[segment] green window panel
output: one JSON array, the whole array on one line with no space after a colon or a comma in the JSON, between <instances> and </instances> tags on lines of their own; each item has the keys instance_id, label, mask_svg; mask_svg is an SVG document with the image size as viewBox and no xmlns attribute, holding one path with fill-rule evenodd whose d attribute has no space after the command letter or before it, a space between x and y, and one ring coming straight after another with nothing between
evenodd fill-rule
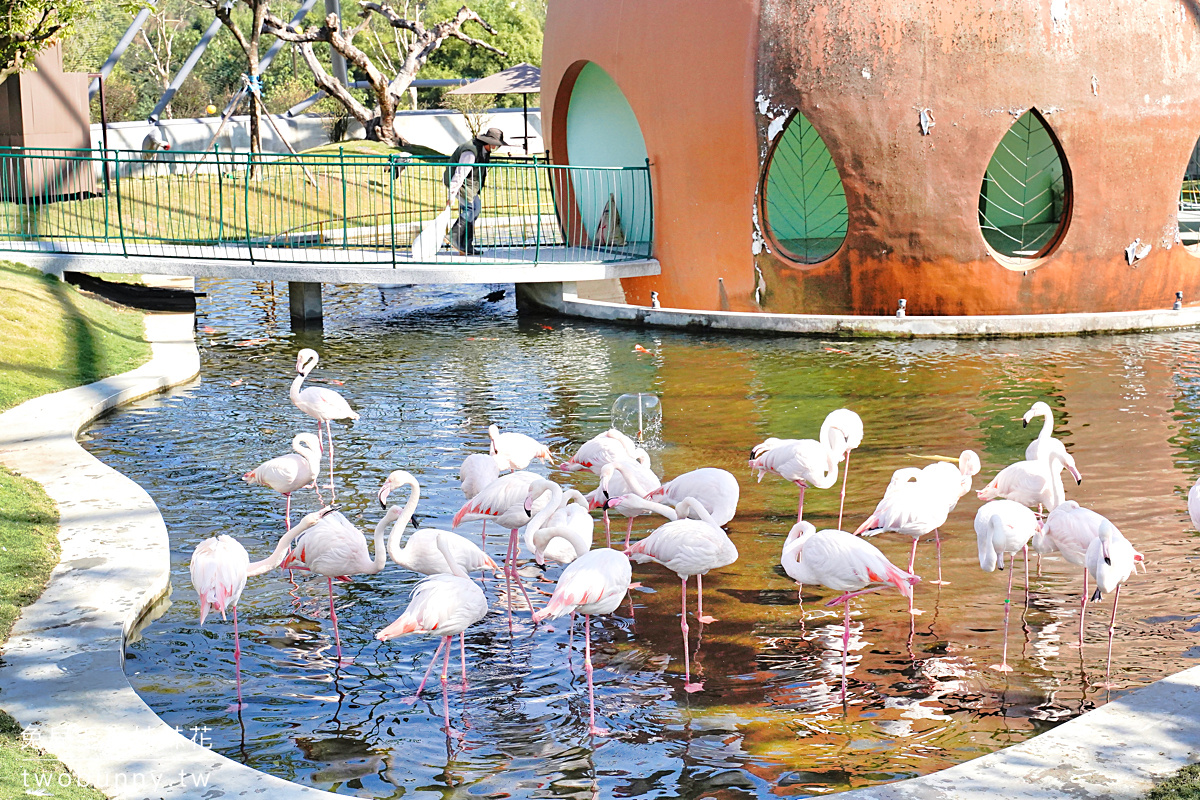
<instances>
[{"instance_id":1,"label":"green window panel","mask_svg":"<svg viewBox=\"0 0 1200 800\"><path fill-rule=\"evenodd\" d=\"M993 250L1005 257L1027 260L1045 255L1053 244L1067 217L1066 210L1069 206L1069 189L1063 153L1041 116L1033 108L1023 114L1004 136L988 164L980 191L979 208L979 223L983 236Z\"/></svg>"},{"instance_id":2,"label":"green window panel","mask_svg":"<svg viewBox=\"0 0 1200 800\"><path fill-rule=\"evenodd\" d=\"M846 237L848 213L844 187L831 153L818 133L801 113L796 112L781 131L768 162L764 187L764 222L779 249L790 259L807 263L815 263L828 259L839 249Z\"/></svg>"}]
</instances>

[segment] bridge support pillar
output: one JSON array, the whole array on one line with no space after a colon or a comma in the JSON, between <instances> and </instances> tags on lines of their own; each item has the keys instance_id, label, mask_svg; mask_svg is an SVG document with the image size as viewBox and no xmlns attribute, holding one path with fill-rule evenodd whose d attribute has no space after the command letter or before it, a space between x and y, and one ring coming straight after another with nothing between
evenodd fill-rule
<instances>
[{"instance_id":1,"label":"bridge support pillar","mask_svg":"<svg viewBox=\"0 0 1200 800\"><path fill-rule=\"evenodd\" d=\"M322 300L320 283L298 282L288 282L290 314L293 328L320 327L322 323Z\"/></svg>"}]
</instances>

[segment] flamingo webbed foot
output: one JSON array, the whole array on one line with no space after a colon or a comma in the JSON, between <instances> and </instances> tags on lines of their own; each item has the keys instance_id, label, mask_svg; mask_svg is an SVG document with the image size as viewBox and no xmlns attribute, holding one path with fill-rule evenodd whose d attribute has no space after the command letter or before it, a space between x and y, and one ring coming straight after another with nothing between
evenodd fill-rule
<instances>
[{"instance_id":1,"label":"flamingo webbed foot","mask_svg":"<svg viewBox=\"0 0 1200 800\"><path fill-rule=\"evenodd\" d=\"M991 665L987 668L998 672L1005 673L1011 672L1014 670L1006 663L999 664Z\"/></svg>"},{"instance_id":2,"label":"flamingo webbed foot","mask_svg":"<svg viewBox=\"0 0 1200 800\"><path fill-rule=\"evenodd\" d=\"M940 580L931 580L926 582L932 585L943 586L950 585L950 581Z\"/></svg>"},{"instance_id":3,"label":"flamingo webbed foot","mask_svg":"<svg viewBox=\"0 0 1200 800\"><path fill-rule=\"evenodd\" d=\"M926 613L922 610L915 607L908 609L908 613L913 616L918 616Z\"/></svg>"},{"instance_id":4,"label":"flamingo webbed foot","mask_svg":"<svg viewBox=\"0 0 1200 800\"><path fill-rule=\"evenodd\" d=\"M444 729L446 732L448 738L455 740L460 740L464 738L464 733L452 727L449 727Z\"/></svg>"},{"instance_id":5,"label":"flamingo webbed foot","mask_svg":"<svg viewBox=\"0 0 1200 800\"><path fill-rule=\"evenodd\" d=\"M708 615L697 616L698 621L703 624L711 624L717 621L717 618Z\"/></svg>"},{"instance_id":6,"label":"flamingo webbed foot","mask_svg":"<svg viewBox=\"0 0 1200 800\"><path fill-rule=\"evenodd\" d=\"M628 590L642 589L643 585L641 582L636 581L629 583Z\"/></svg>"},{"instance_id":7,"label":"flamingo webbed foot","mask_svg":"<svg viewBox=\"0 0 1200 800\"><path fill-rule=\"evenodd\" d=\"M703 690L703 681L698 682L688 682L684 684L684 690L689 694L701 691Z\"/></svg>"},{"instance_id":8,"label":"flamingo webbed foot","mask_svg":"<svg viewBox=\"0 0 1200 800\"><path fill-rule=\"evenodd\" d=\"M589 728L589 735L594 736L607 736L611 733L609 730L592 724Z\"/></svg>"},{"instance_id":9,"label":"flamingo webbed foot","mask_svg":"<svg viewBox=\"0 0 1200 800\"><path fill-rule=\"evenodd\" d=\"M249 707L245 702L237 702L239 703L234 703L228 706L225 710L226 713L239 713Z\"/></svg>"}]
</instances>

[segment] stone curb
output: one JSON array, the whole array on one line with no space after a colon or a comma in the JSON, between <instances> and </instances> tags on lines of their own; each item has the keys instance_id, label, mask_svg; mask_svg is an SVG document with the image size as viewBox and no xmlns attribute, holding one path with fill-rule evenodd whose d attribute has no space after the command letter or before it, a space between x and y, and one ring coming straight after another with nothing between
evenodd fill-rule
<instances>
[{"instance_id":1,"label":"stone curb","mask_svg":"<svg viewBox=\"0 0 1200 800\"><path fill-rule=\"evenodd\" d=\"M199 355L193 343L191 313L146 316L146 334L154 349L151 361L136 370L92 384L30 400L0 416L0 464L43 485L60 510L61 559L41 597L22 612L4 649L0 680L0 706L24 727L31 742L57 757L76 775L112 796L134 800L207 797L334 798L339 796L269 776L213 752L167 726L134 692L123 671L124 640L169 592L170 553L166 526L149 495L129 479L99 462L76 443L78 431L104 412L186 382L199 375ZM63 773L48 776L61 786Z\"/></svg>"}]
</instances>

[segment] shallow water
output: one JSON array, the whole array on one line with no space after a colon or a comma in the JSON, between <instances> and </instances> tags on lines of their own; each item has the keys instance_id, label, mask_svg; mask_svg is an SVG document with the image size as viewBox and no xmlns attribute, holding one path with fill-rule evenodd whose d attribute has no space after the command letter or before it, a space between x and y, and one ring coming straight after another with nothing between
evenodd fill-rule
<instances>
[{"instance_id":1,"label":"shallow water","mask_svg":"<svg viewBox=\"0 0 1200 800\"><path fill-rule=\"evenodd\" d=\"M204 370L201 382L100 421L84 438L91 452L145 486L160 507L172 538L173 605L128 648L127 672L139 693L171 726L233 758L290 780L356 796L635 797L800 797L924 774L1013 743L1194 662L1200 654L1197 546L1186 512L1185 493L1198 472L1199 334L966 342L852 342L648 331L517 315L510 300L483 302L484 289L326 287L324 334L291 333L284 288L211 280L196 323ZM215 533L230 533L261 559L284 529L282 497L240 481L241 473L289 449L291 436L315 427L287 401L296 351L306 345L321 351L315 380L332 380L363 416L351 426L334 425L339 499L345 514L369 532L381 515L374 494L389 471L405 467L422 481L420 523L447 528L463 500L455 475L463 456L487 448L487 423L532 434L563 454L607 427L611 403L624 392L654 392L662 396L663 422L653 467L667 477L704 465L728 468L743 484L738 516L727 526L741 559L705 577L705 609L719 621L690 627L694 664L705 691L684 693L678 578L653 564L634 568L644 588L612 616L592 620L599 722L613 735L590 742L579 636L569 654L565 619L533 636L525 613L511 637L492 580L487 584L494 611L466 635L470 686L462 692L453 658L448 708L464 740L451 743L442 732L442 693L435 676L420 703L406 705L438 642L419 636L380 644L372 634L399 615L417 578L397 567L335 587L343 647L354 663L336 668L324 580L302 580L295 590L277 573L251 580L239 604L246 711L226 713L234 697L232 626L217 619L201 627L187 564L195 544ZM915 620L895 591L865 596L853 605L848 709L839 703L842 615L823 604L833 593L806 586L803 612L777 561L797 505L795 487L771 475L756 484L744 466L749 448L767 436L815 437L826 412L846 405L864 418L867 438L850 460L845 527L853 528L872 511L894 469L919 463L905 455L978 451L984 464L976 488L1022 454L1037 429L1022 429L1020 415L1039 398L1057 409L1058 429L1085 477L1067 496L1111 517L1149 561L1122 593L1111 668L1118 689L1103 689L1110 597L1089 612L1088 643L1076 649L1080 573L1059 559L1047 558L1025 605L1019 564L1006 677L985 668L999 660L1006 574L979 571L972 520L981 501L965 496L943 530L942 566L950 586L919 585ZM805 515L820 528L837 525L838 491L809 490ZM872 541L903 566L910 539L886 533ZM921 543L916 572L936 577L934 546ZM317 507L311 491L297 494L294 515ZM559 478L589 491L597 479L578 473ZM493 535L488 550L499 561L505 544ZM655 526L643 518L635 537Z\"/></svg>"}]
</instances>

